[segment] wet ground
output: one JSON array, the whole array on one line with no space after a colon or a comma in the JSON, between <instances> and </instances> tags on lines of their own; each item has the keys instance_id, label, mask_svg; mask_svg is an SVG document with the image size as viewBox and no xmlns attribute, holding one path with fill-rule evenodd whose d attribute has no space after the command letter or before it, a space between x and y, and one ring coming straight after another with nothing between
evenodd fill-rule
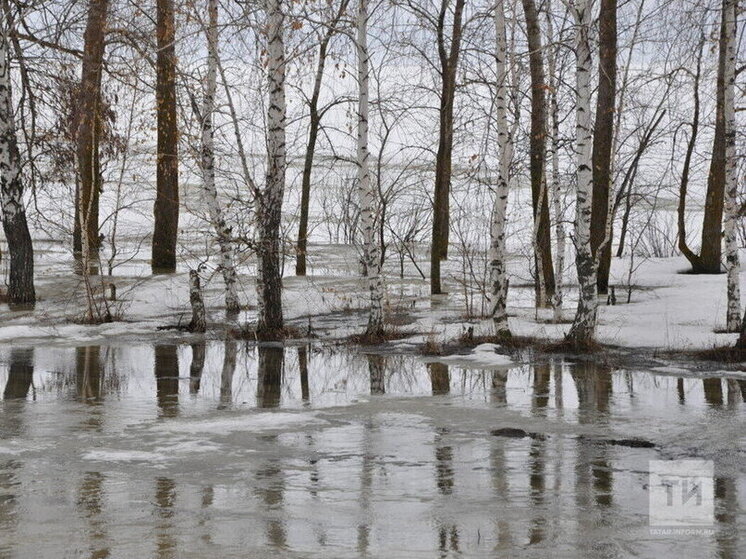
<instances>
[{"instance_id":1,"label":"wet ground","mask_svg":"<svg viewBox=\"0 0 746 559\"><path fill-rule=\"evenodd\" d=\"M671 373L610 369L595 362L549 361L493 370L477 370L424 362L413 356L367 355L316 346L258 348L233 341L191 345L0 348L0 546L0 557L575 557L746 557L746 437L746 376L680 378ZM693 534L651 532L648 511L650 461L692 458L714 461L715 516L713 524Z\"/></svg>"}]
</instances>

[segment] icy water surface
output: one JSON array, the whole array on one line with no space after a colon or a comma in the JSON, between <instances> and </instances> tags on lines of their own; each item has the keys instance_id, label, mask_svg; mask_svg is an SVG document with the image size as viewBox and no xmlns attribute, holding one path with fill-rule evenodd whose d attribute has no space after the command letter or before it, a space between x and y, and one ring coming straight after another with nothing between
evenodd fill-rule
<instances>
[{"instance_id":1,"label":"icy water surface","mask_svg":"<svg viewBox=\"0 0 746 559\"><path fill-rule=\"evenodd\" d=\"M648 372L610 370L593 362L552 362L519 365L509 370L479 371L426 363L412 356L365 355L314 347L250 347L228 341L203 345L120 346L61 348L0 347L0 532L0 557L180 558L185 557L731 557L746 556L746 446L744 442L746 382L737 378L685 378ZM698 535L651 533L648 521L648 461L697 458L715 461L715 525Z\"/></svg>"}]
</instances>

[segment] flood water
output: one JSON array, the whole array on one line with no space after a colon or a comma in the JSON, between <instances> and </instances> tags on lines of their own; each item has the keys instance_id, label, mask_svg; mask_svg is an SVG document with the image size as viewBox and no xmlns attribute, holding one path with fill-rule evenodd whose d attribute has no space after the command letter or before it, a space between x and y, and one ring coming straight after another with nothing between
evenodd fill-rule
<instances>
[{"instance_id":1,"label":"flood water","mask_svg":"<svg viewBox=\"0 0 746 559\"><path fill-rule=\"evenodd\" d=\"M744 439L746 382L737 378L685 378L643 371L612 370L594 362L551 361L486 372L426 363L414 356L370 355L313 346L257 348L232 341L192 345L95 346L62 348L0 347L0 558L19 557L513 557L746 557L746 444ZM715 524L698 535L651 533L648 515L649 461L686 458L714 460Z\"/></svg>"}]
</instances>

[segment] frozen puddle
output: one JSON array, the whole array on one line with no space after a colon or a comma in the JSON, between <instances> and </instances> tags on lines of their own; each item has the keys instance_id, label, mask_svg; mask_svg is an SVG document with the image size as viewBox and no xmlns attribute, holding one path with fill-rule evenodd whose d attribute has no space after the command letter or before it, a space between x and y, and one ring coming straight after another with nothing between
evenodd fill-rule
<instances>
[{"instance_id":1,"label":"frozen puddle","mask_svg":"<svg viewBox=\"0 0 746 559\"><path fill-rule=\"evenodd\" d=\"M359 354L315 347L257 348L218 342L205 345L151 345L36 348L0 347L0 542L0 557L461 557L466 556L591 557L746 557L746 440L746 383L741 375L697 377L685 370L617 371L589 362L514 363L487 346L466 355L429 363L409 356ZM713 462L713 522L694 534L651 532L649 513L650 460L702 459Z\"/></svg>"}]
</instances>

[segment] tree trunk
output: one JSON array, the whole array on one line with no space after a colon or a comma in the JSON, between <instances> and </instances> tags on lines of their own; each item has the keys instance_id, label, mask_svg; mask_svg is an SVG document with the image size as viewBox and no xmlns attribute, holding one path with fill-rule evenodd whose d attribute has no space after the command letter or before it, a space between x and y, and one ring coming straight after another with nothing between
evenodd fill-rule
<instances>
[{"instance_id":1,"label":"tree trunk","mask_svg":"<svg viewBox=\"0 0 746 559\"><path fill-rule=\"evenodd\" d=\"M716 101L716 119L711 161L710 166L704 212L701 249L698 269L693 270L698 273L715 274L720 273L721 269L722 241L722 222L724 206L726 174L725 169L726 164L725 113L725 70L727 54L726 17L726 10L723 8L719 46Z\"/></svg>"},{"instance_id":2,"label":"tree trunk","mask_svg":"<svg viewBox=\"0 0 746 559\"><path fill-rule=\"evenodd\" d=\"M215 180L214 134L213 123L217 85L218 39L218 7L217 0L208 0L209 21L207 29L208 55L208 64L202 114L202 145L201 166L204 192L211 221L216 233L221 256L220 267L225 285L225 298L226 310L230 313L237 313L240 309L237 291L237 277L231 229L226 223L223 211L218 196Z\"/></svg>"},{"instance_id":3,"label":"tree trunk","mask_svg":"<svg viewBox=\"0 0 746 559\"><path fill-rule=\"evenodd\" d=\"M301 187L301 198L298 237L296 251L296 276L305 276L307 269L307 243L311 182L315 151L322 115L319 111L319 103L320 93L326 62L328 46L331 39L337 31L337 26L346 9L349 0L342 0L336 13L319 44L317 67L315 72L313 89L309 103L309 113L310 119L308 140L305 153Z\"/></svg>"},{"instance_id":4,"label":"tree trunk","mask_svg":"<svg viewBox=\"0 0 746 559\"><path fill-rule=\"evenodd\" d=\"M280 228L286 169L286 138L285 63L283 34L284 16L281 6L281 0L268 0L267 13L267 35L268 39L267 56L267 67L269 98L267 117L267 138L268 160L265 187L258 201L258 227L259 231L258 250L259 260L257 274L258 308L257 335L265 338L278 337L284 327L282 305L282 281L280 269Z\"/></svg>"},{"instance_id":5,"label":"tree trunk","mask_svg":"<svg viewBox=\"0 0 746 559\"><path fill-rule=\"evenodd\" d=\"M601 0L599 20L599 81L592 152L593 170L593 203L591 229L591 246L594 257L598 263L597 286L599 294L607 294L610 268L611 240L610 235L610 196L614 115L616 103L617 41L617 0Z\"/></svg>"},{"instance_id":6,"label":"tree trunk","mask_svg":"<svg viewBox=\"0 0 746 559\"><path fill-rule=\"evenodd\" d=\"M383 310L383 284L381 274L380 248L375 237L375 208L377 197L371 179L369 165L368 134L369 102L369 55L367 45L367 37L368 7L367 0L358 0L357 29L356 48L357 52L359 96L358 102L357 177L360 196L361 220L364 242L364 254L370 297L370 304L368 324L366 332L367 336L380 336L384 333Z\"/></svg>"},{"instance_id":7,"label":"tree trunk","mask_svg":"<svg viewBox=\"0 0 746 559\"><path fill-rule=\"evenodd\" d=\"M99 236L99 196L101 188L99 153L99 138L101 130L101 81L109 0L90 0L84 39L84 47L80 90L76 118L76 153L78 165L79 183L76 198L75 219L73 235L73 247L76 257L88 262L97 262L100 245Z\"/></svg>"},{"instance_id":8,"label":"tree trunk","mask_svg":"<svg viewBox=\"0 0 746 559\"><path fill-rule=\"evenodd\" d=\"M725 241L727 280L727 305L726 328L729 332L738 332L741 327L741 307L739 277L740 268L737 232L738 210L738 162L736 150L735 87L736 49L737 32L736 27L738 0L723 0L723 22L726 47L724 70L724 96L723 100L725 151L725 220L723 225Z\"/></svg>"},{"instance_id":9,"label":"tree trunk","mask_svg":"<svg viewBox=\"0 0 746 559\"><path fill-rule=\"evenodd\" d=\"M35 303L34 270L34 252L26 218L23 196L24 186L20 170L20 156L18 150L11 87L7 22L0 27L0 203L2 207L3 227L10 255L8 301L11 308L21 308L33 307Z\"/></svg>"},{"instance_id":10,"label":"tree trunk","mask_svg":"<svg viewBox=\"0 0 746 559\"><path fill-rule=\"evenodd\" d=\"M453 119L457 71L462 33L462 18L465 0L455 0L450 49L446 48L445 23L449 0L442 0L437 27L437 42L441 71L440 115L438 151L436 157L431 258L431 294L442 294L440 261L447 258L449 239L449 206L452 169Z\"/></svg>"},{"instance_id":11,"label":"tree trunk","mask_svg":"<svg viewBox=\"0 0 746 559\"><path fill-rule=\"evenodd\" d=\"M576 263L579 286L578 305L575 318L567 337L569 341L579 345L587 344L593 341L597 319L597 299L596 270L590 241L593 187L592 165L591 94L590 74L592 70L592 63L589 36L591 21L591 12L588 0L576 0L573 9L576 26L576 55L577 59L576 78L576 120L577 184L575 230Z\"/></svg>"},{"instance_id":12,"label":"tree trunk","mask_svg":"<svg viewBox=\"0 0 746 559\"><path fill-rule=\"evenodd\" d=\"M548 54L549 87L551 134L549 152L552 172L551 179L551 188L556 240L555 265L555 288L552 303L554 314L554 322L562 321L563 287L565 261L565 232L563 218L559 163L559 115L558 90L560 79L557 75L556 54L555 49L549 49ZM554 41L551 2L547 6L547 34L550 41Z\"/></svg>"},{"instance_id":13,"label":"tree trunk","mask_svg":"<svg viewBox=\"0 0 746 559\"><path fill-rule=\"evenodd\" d=\"M489 263L490 267L491 303L491 315L496 335L510 337L511 333L509 327L506 306L507 302L508 282L506 271L506 256L505 241L507 218L507 209L510 181L510 169L513 153L513 144L507 121L506 108L509 92L508 75L506 63L507 53L507 38L505 22L505 0L497 0L495 11L496 49L496 69L497 87L495 105L495 112L499 163L495 199L491 218Z\"/></svg>"},{"instance_id":14,"label":"tree trunk","mask_svg":"<svg viewBox=\"0 0 746 559\"><path fill-rule=\"evenodd\" d=\"M189 331L197 333L204 333L206 330L206 314L201 285L200 278L198 272L194 270L190 270L189 274L190 296L190 303L192 311L192 318L188 328Z\"/></svg>"},{"instance_id":15,"label":"tree trunk","mask_svg":"<svg viewBox=\"0 0 746 559\"><path fill-rule=\"evenodd\" d=\"M534 235L533 239L536 275L536 307L546 307L554 294L555 284L551 246L549 208L545 174L546 138L546 87L544 71L541 32L536 6L534 0L522 0L526 20L531 80L530 172L534 221Z\"/></svg>"},{"instance_id":16,"label":"tree trunk","mask_svg":"<svg viewBox=\"0 0 746 559\"><path fill-rule=\"evenodd\" d=\"M157 155L156 198L154 208L154 229L152 243L152 273L173 273L176 269L176 246L178 231L179 207L178 172L178 140L176 94L175 18L173 0L157 0L157 21L156 34L157 38L156 85L157 119Z\"/></svg>"},{"instance_id":17,"label":"tree trunk","mask_svg":"<svg viewBox=\"0 0 746 559\"><path fill-rule=\"evenodd\" d=\"M741 329L739 338L736 344L736 348L746 350L746 313L745 311L741 323Z\"/></svg>"}]
</instances>

